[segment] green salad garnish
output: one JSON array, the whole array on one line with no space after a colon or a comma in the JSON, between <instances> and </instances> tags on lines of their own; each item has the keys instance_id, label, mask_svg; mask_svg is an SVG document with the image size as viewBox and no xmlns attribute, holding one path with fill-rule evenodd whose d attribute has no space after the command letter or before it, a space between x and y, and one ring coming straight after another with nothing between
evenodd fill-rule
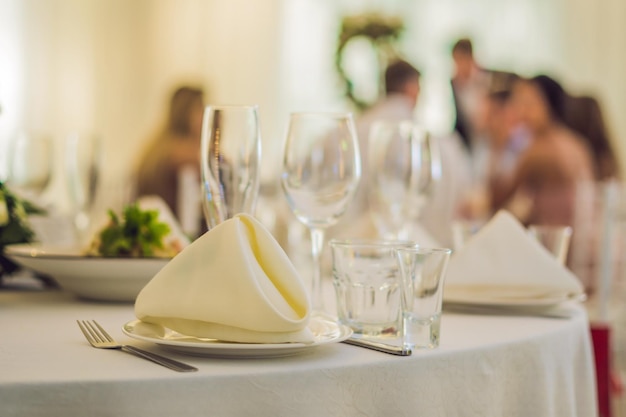
<instances>
[{"instance_id":1,"label":"green salad garnish","mask_svg":"<svg viewBox=\"0 0 626 417\"><path fill-rule=\"evenodd\" d=\"M106 257L151 257L168 255L164 243L164 239L170 232L169 224L159 221L159 212L155 210L142 210L137 203L124 208L121 219L112 210L108 211L110 222L100 233L96 245L96 250L99 255Z\"/></svg>"}]
</instances>

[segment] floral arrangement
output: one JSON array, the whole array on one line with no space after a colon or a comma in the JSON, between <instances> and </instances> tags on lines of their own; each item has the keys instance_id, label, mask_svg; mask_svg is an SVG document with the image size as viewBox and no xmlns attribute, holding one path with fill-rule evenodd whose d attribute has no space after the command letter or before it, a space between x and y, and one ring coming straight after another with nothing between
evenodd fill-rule
<instances>
[{"instance_id":1,"label":"floral arrangement","mask_svg":"<svg viewBox=\"0 0 626 417\"><path fill-rule=\"evenodd\" d=\"M17 269L17 265L3 255L4 247L11 244L32 242L35 238L35 234L28 223L28 215L33 214L42 214L46 212L28 201L21 199L9 190L5 183L0 182L0 279L3 274L12 272Z\"/></svg>"},{"instance_id":2,"label":"floral arrangement","mask_svg":"<svg viewBox=\"0 0 626 417\"><path fill-rule=\"evenodd\" d=\"M379 57L381 70L387 64L387 60L394 56L398 55L395 50L394 44L399 39L405 28L403 20L399 17L385 16L378 14L361 14L363 15L349 16L343 18L335 55L335 66L341 79L345 84L346 88L345 95L360 111L372 104L356 96L354 83L346 72L343 67L343 58L344 50L351 40L358 37L363 37L369 41Z\"/></svg>"}]
</instances>

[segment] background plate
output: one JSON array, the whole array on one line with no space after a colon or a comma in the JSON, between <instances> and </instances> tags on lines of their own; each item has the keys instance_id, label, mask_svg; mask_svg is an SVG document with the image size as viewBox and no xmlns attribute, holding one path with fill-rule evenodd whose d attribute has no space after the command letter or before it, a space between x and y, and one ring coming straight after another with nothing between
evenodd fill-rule
<instances>
[{"instance_id":1,"label":"background plate","mask_svg":"<svg viewBox=\"0 0 626 417\"><path fill-rule=\"evenodd\" d=\"M25 244L10 245L5 248L5 255L15 262L36 272L50 276L64 289L80 297L94 300L124 302L133 302L140 291L162 267L168 263L170 259L156 258L108 258L83 256L78 248L68 247L41 246Z\"/></svg>"}]
</instances>

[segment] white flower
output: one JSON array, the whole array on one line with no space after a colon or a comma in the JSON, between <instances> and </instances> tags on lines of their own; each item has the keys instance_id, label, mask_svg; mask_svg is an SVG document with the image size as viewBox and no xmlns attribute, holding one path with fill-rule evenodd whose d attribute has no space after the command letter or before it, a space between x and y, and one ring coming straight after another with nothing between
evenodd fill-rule
<instances>
[{"instance_id":1,"label":"white flower","mask_svg":"<svg viewBox=\"0 0 626 417\"><path fill-rule=\"evenodd\" d=\"M6 203L6 200L3 192L0 189L0 226L4 226L8 224L10 220L10 217L8 207Z\"/></svg>"}]
</instances>

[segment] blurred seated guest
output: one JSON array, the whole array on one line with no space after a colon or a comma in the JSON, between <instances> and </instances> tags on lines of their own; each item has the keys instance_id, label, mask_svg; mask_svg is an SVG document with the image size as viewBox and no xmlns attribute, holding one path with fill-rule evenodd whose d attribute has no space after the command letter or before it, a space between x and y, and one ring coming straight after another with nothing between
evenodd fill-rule
<instances>
[{"instance_id":1,"label":"blurred seated guest","mask_svg":"<svg viewBox=\"0 0 626 417\"><path fill-rule=\"evenodd\" d=\"M576 186L581 182L593 179L593 167L591 154L584 139L566 126L564 120L566 94L560 83L545 75L540 75L530 79L518 81L514 88L513 99L521 121L530 133L530 144L520 157L508 195L507 208L517 215L520 220L527 224L546 224L573 225Z\"/></svg>"},{"instance_id":2,"label":"blurred seated guest","mask_svg":"<svg viewBox=\"0 0 626 417\"><path fill-rule=\"evenodd\" d=\"M589 141L588 143L593 155L595 172L597 180L603 180L619 177L619 166L611 143L607 126L598 100L591 96L569 96L567 100L566 113L566 121L569 126Z\"/></svg>"},{"instance_id":3,"label":"blurred seated guest","mask_svg":"<svg viewBox=\"0 0 626 417\"><path fill-rule=\"evenodd\" d=\"M136 177L136 190L137 196L158 195L164 200L181 223L189 223L181 219L184 214L186 204L181 185L190 182L200 183L200 148L202 121L204 109L203 89L189 86L182 86L175 90L170 100L168 112L165 124L148 145L147 149L140 159ZM183 230L189 232L190 226L183 224ZM196 225L200 225L201 219L195 219Z\"/></svg>"}]
</instances>

